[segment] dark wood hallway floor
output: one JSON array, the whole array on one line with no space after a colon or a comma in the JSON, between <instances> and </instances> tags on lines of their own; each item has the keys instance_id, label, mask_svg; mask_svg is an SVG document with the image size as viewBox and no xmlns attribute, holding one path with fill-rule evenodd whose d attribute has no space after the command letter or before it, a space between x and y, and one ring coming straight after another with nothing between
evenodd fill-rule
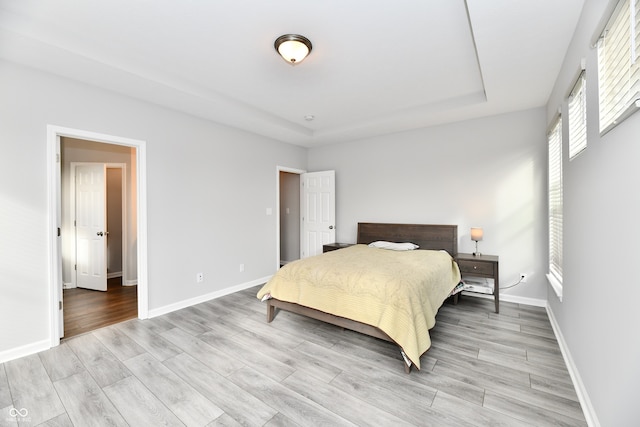
<instances>
[{"instance_id":1,"label":"dark wood hallway floor","mask_svg":"<svg viewBox=\"0 0 640 427\"><path fill-rule=\"evenodd\" d=\"M90 290L80 288L68 289L63 290L65 339L85 333L93 330L137 317L137 286L122 286L121 278L108 279L106 292Z\"/></svg>"}]
</instances>

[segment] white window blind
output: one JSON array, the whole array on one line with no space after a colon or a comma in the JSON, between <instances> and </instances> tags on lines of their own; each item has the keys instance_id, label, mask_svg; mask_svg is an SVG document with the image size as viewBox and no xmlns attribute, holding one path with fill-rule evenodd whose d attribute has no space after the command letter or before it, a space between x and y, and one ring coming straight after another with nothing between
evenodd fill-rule
<instances>
[{"instance_id":1,"label":"white window blind","mask_svg":"<svg viewBox=\"0 0 640 427\"><path fill-rule=\"evenodd\" d=\"M600 132L602 135L639 109L640 103L640 65L639 61L640 47L640 0L620 0L600 37L598 44L599 99L600 121Z\"/></svg>"},{"instance_id":2,"label":"white window blind","mask_svg":"<svg viewBox=\"0 0 640 427\"><path fill-rule=\"evenodd\" d=\"M568 105L569 141L569 155L570 161L587 147L586 118L585 72L582 71L569 96Z\"/></svg>"},{"instance_id":3,"label":"white window blind","mask_svg":"<svg viewBox=\"0 0 640 427\"><path fill-rule=\"evenodd\" d=\"M549 272L561 285L562 281L563 250L562 246L563 234L563 194L562 171L562 131L561 116L558 116L551 129L548 135L549 174L548 181L549 225Z\"/></svg>"}]
</instances>

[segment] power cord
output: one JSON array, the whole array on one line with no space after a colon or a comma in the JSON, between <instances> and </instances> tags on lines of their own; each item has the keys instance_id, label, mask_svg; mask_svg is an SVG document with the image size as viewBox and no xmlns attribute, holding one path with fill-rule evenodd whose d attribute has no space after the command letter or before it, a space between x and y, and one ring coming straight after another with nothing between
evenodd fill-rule
<instances>
[{"instance_id":1,"label":"power cord","mask_svg":"<svg viewBox=\"0 0 640 427\"><path fill-rule=\"evenodd\" d=\"M525 276L523 275L521 275L520 280L514 284L509 286L503 287L498 288L500 289L508 289L516 286L522 283L523 280Z\"/></svg>"}]
</instances>

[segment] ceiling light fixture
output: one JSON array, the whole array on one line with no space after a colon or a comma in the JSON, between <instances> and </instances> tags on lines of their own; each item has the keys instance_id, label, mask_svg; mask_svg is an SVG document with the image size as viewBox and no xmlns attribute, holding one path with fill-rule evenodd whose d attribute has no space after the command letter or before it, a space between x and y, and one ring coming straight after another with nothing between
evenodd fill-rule
<instances>
[{"instance_id":1,"label":"ceiling light fixture","mask_svg":"<svg viewBox=\"0 0 640 427\"><path fill-rule=\"evenodd\" d=\"M286 61L292 65L295 65L303 61L312 50L312 44L306 37L295 34L286 34L279 37L275 40L274 46L276 50L282 57Z\"/></svg>"}]
</instances>

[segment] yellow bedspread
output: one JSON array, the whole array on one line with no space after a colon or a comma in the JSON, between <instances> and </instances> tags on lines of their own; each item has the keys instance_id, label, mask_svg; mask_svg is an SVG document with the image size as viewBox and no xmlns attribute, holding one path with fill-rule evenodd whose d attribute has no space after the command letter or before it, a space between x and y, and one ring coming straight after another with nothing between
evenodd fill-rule
<instances>
[{"instance_id":1,"label":"yellow bedspread","mask_svg":"<svg viewBox=\"0 0 640 427\"><path fill-rule=\"evenodd\" d=\"M257 297L261 299L266 295L284 301L295 303L377 327L391 337L402 349L411 362L420 368L420 356L432 345L428 330L435 325L435 316L440 306L460 280L460 273L457 265L450 255L443 251L416 250L410 251L397 251L373 248L363 245L356 245L286 264L258 292Z\"/></svg>"}]
</instances>

